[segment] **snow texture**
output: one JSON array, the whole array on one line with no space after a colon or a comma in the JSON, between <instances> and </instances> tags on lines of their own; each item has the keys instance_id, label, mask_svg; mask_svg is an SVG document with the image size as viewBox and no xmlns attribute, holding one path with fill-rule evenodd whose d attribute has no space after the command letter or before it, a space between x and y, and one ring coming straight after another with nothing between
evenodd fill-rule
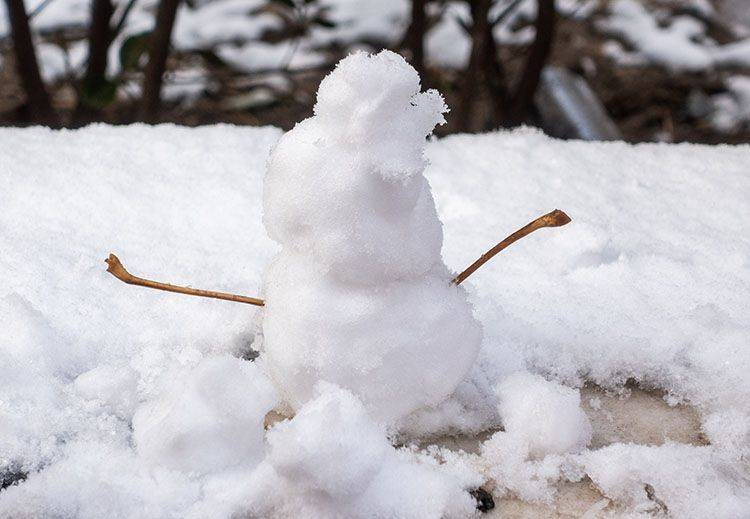
<instances>
[{"instance_id":1,"label":"snow texture","mask_svg":"<svg viewBox=\"0 0 750 519\"><path fill-rule=\"evenodd\" d=\"M442 232L429 185L422 173L427 164L424 156L425 138L442 119L446 106L437 91L419 92L419 77L400 55L387 51L371 56L361 52L346 57L321 83L313 115L282 137L271 153L264 183L264 223L270 237L283 246L266 271L264 285L263 348L272 376L287 402L295 409L312 397L314 385L322 379L354 391L376 419L390 423L426 405L437 405L454 391L475 361L482 335L463 288L450 283L453 276L441 260Z\"/></svg>"},{"instance_id":2,"label":"snow texture","mask_svg":"<svg viewBox=\"0 0 750 519\"><path fill-rule=\"evenodd\" d=\"M650 12L642 3L635 0L615 0L610 3L608 16L598 21L597 26L600 31L619 38L633 50L627 51L614 47L610 41L606 43L605 51L620 63L626 65L639 65L645 63L663 67L673 71L701 72L718 67L750 67L750 38L723 45L716 45L707 35L705 22L689 15L674 16L662 25L654 12Z\"/></svg>"},{"instance_id":3,"label":"snow texture","mask_svg":"<svg viewBox=\"0 0 750 519\"><path fill-rule=\"evenodd\" d=\"M720 131L731 132L735 131L750 123L750 77L737 75L726 78L724 82L727 89L726 93L717 94L711 97L712 112L710 117L712 125Z\"/></svg>"},{"instance_id":4,"label":"snow texture","mask_svg":"<svg viewBox=\"0 0 750 519\"><path fill-rule=\"evenodd\" d=\"M570 388L526 372L517 372L503 379L495 388L498 399L498 410L505 430L494 433L481 447L482 462L489 467L489 474L499 489L510 492L528 501L550 502L554 492L550 485L563 478L561 466L563 459L560 455L582 451L588 444L591 438L592 429L587 417L580 406L580 395L577 389Z\"/></svg>"},{"instance_id":5,"label":"snow texture","mask_svg":"<svg viewBox=\"0 0 750 519\"><path fill-rule=\"evenodd\" d=\"M148 462L176 470L202 472L218 471L237 464L256 464L263 458L263 430L265 415L277 405L277 398L273 387L255 364L228 356L218 356L205 359L186 375L175 379L173 384L155 399L137 409L133 417L133 436L139 455Z\"/></svg>"},{"instance_id":6,"label":"snow texture","mask_svg":"<svg viewBox=\"0 0 750 519\"><path fill-rule=\"evenodd\" d=\"M468 517L474 510L476 504L465 490L481 481L476 475L453 472L436 464L414 464L410 451L395 451L387 441L383 428L371 420L360 401L352 393L322 382L316 389L317 396L301 409L292 420L278 424L268 433L269 449L268 463L273 467L278 479L273 491L285 497L280 502L272 503L276 513L286 517L350 517L355 518L388 517L421 518Z\"/></svg>"},{"instance_id":7,"label":"snow texture","mask_svg":"<svg viewBox=\"0 0 750 519\"><path fill-rule=\"evenodd\" d=\"M533 501L551 501L557 482L588 476L604 495L632 514L665 507L679 517L742 517L749 505L750 392L747 302L750 298L750 147L560 142L528 129L429 141L426 172L443 226L443 273L460 270L505 235L555 206L566 210L574 221L562 229L537 231L478 271L464 284L484 330L479 359L449 399L403 418L402 436L478 431L505 425L473 456L436 455L389 447L380 422L365 416L369 405L350 391L319 385L291 421L275 425L258 445L259 416L273 399L254 402L251 394L268 385L266 352L248 368L248 356L263 309L166 293L121 284L104 271L103 257L112 249L135 275L258 296L265 269L277 269L279 248L262 228L262 184L269 152L282 133L276 129L221 126L198 128L96 125L80 130L0 129L0 327L0 469L4 483L17 482L0 491L0 517L229 517L235 514L321 516L333 509L344 514L375 510L385 516L467 514L466 490L494 478L497 496L505 493ZM585 441L575 392L555 385L580 386L587 381L618 390L630 379L665 392L669 403L686 402L698 409L708 445L612 445L575 454ZM308 309L301 297L287 299L285 312L298 311L328 327L357 312L390 311L389 289L343 304L359 280L333 277L313 263L284 272L327 283L303 288L327 297ZM529 401L515 396L523 387L560 400L545 416L571 434L552 436ZM174 460L172 440L156 427L156 411L169 409L164 427L186 428L185 459ZM197 428L226 462L201 462L192 426L205 415L220 419ZM248 439L229 446L233 426L220 420L243 398L242 411L231 411L248 424ZM421 175L415 153L405 162L417 168L399 188ZM420 308L401 308L408 318L421 311L423 286L415 294ZM251 453L234 465L228 462L230 452ZM182 412L187 403L203 411L196 415ZM403 320L412 335L419 319ZM328 290L335 284L347 287L343 294ZM360 320L351 336L364 334ZM315 157L300 152L300 164Z\"/></svg>"},{"instance_id":8,"label":"snow texture","mask_svg":"<svg viewBox=\"0 0 750 519\"><path fill-rule=\"evenodd\" d=\"M643 513L669 512L669 516L693 519L709 517L732 518L745 518L750 507L750 484L746 472L739 471L737 465L709 447L697 447L672 443L659 446L650 446L631 444L615 444L580 456L578 460L582 469L605 494L633 510Z\"/></svg>"},{"instance_id":9,"label":"snow texture","mask_svg":"<svg viewBox=\"0 0 750 519\"><path fill-rule=\"evenodd\" d=\"M496 387L499 403L499 411L504 427L504 437L518 437L531 458L542 458L550 454L562 454L582 451L591 439L591 426L580 405L580 395L578 390L545 380L542 376L519 372L507 377Z\"/></svg>"}]
</instances>

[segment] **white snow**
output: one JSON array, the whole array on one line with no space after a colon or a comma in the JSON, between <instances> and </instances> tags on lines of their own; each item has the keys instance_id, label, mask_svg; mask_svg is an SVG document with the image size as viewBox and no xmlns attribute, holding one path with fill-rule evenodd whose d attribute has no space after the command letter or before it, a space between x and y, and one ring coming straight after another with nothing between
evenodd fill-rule
<instances>
[{"instance_id":1,"label":"white snow","mask_svg":"<svg viewBox=\"0 0 750 519\"><path fill-rule=\"evenodd\" d=\"M701 22L686 16L676 17L668 27L661 27L651 13L640 3L634 0L614 0L610 5L610 16L597 24L600 30L620 37L639 52L650 62L675 70L700 71L709 69L713 64L709 50L703 45L693 40L703 35L705 28Z\"/></svg>"},{"instance_id":2,"label":"white snow","mask_svg":"<svg viewBox=\"0 0 750 519\"><path fill-rule=\"evenodd\" d=\"M742 128L745 125L750 124L750 77L746 76L735 75L726 78L724 82L728 92L715 95L711 97L712 112L710 115L711 124L717 129L725 132L732 132Z\"/></svg>"},{"instance_id":3,"label":"white snow","mask_svg":"<svg viewBox=\"0 0 750 519\"><path fill-rule=\"evenodd\" d=\"M694 17L686 15L674 16L664 23L660 23L657 12L650 12L642 3L635 0L615 0L610 3L608 16L598 21L596 27L601 31L621 39L625 43L632 48L632 52L627 52L612 46L612 42L605 42L605 52L622 65L641 65L645 62L666 68L672 71L702 72L718 67L735 67L750 66L750 39L742 40L718 46L706 36L706 23Z\"/></svg>"},{"instance_id":4,"label":"white snow","mask_svg":"<svg viewBox=\"0 0 750 519\"><path fill-rule=\"evenodd\" d=\"M382 338L383 344L422 334L433 342L442 323L419 330L432 308L445 309L447 286L407 280L418 256L404 244L405 278L376 291L355 286L384 286L390 266L341 279L318 268L340 258L313 255L314 244L270 262L279 249L262 228L262 184L269 151L282 132L274 128L93 126L80 130L0 129L0 327L0 469L3 474L28 472L27 479L0 491L0 516L126 517L141 516L228 517L234 514L321 516L329 509L350 516L362 511L403 516L467 515L471 504L464 491L494 479L496 496L507 494L533 501L550 501L559 482L589 477L604 495L630 514L663 505L676 515L741 517L748 508L750 397L747 302L750 298L750 147L560 142L528 129L429 141L426 172L443 226L443 276L462 269L494 243L538 215L559 206L574 218L566 228L540 231L509 248L463 283L485 331L478 360L450 399L402 419L399 434L406 439L449 431L470 433L502 426L472 457L433 450L422 453L389 447L382 426L353 393L327 385L313 390L292 420L273 426L260 446L261 415L272 399L252 400L263 392L267 350L254 364L233 357L247 356L262 314L274 311L271 283L267 309L146 290L122 284L104 271L106 253L115 251L134 274L205 288L259 296L264 270L290 266L283 274L303 280L283 302L291 334ZM666 393L669 403L686 402L697 409L709 445L613 445L574 454L586 444L586 429L575 388L588 381L617 390L630 378ZM373 184L384 182L381 170L393 177L393 201L421 174L421 160L410 139L393 138L383 170L372 167ZM360 162L339 163L326 155L330 179L310 168L285 193L309 196L308 174L323 193L328 180L361 182ZM377 122L382 105L372 102L372 110L333 117L330 126L379 143L383 135L354 121ZM336 344L342 364L369 359L344 340ZM387 200L386 195L348 191L343 202ZM301 145L297 167L322 159ZM236 439L230 415L246 424L247 437ZM404 123L399 136L418 127L428 133L427 117L414 126ZM387 315L392 323L368 327L368 318ZM204 458L200 448L212 445L221 456ZM314 221L329 232L340 219ZM467 308L463 294L456 293L455 308ZM301 318L317 323L314 330L295 323ZM302 227L290 226L284 236L299 236ZM422 352L426 367L441 361ZM169 428L186 441L174 446ZM527 398L526 391L558 402ZM567 434L550 434L551 423ZM308 209L324 212L324 203Z\"/></svg>"},{"instance_id":5,"label":"white snow","mask_svg":"<svg viewBox=\"0 0 750 519\"><path fill-rule=\"evenodd\" d=\"M225 355L205 359L182 377L178 376L162 394L137 409L132 419L134 440L139 454L149 463L181 471L213 472L240 464L249 465L257 464L263 458L263 430L265 415L277 405L277 398L272 385L255 364Z\"/></svg>"},{"instance_id":6,"label":"white snow","mask_svg":"<svg viewBox=\"0 0 750 519\"><path fill-rule=\"evenodd\" d=\"M471 368L479 348L481 333L463 289L450 283L452 275L441 261L442 231L428 183L423 175L425 138L443 120L444 100L435 90L420 93L417 72L399 55L387 50L372 56L359 52L346 57L321 83L313 115L282 137L271 154L264 184L264 222L269 236L283 246L266 271L264 285L263 350L275 382L294 409L307 402L318 379L334 382L356 393L376 418L390 423L428 404L436 405L450 395Z\"/></svg>"},{"instance_id":7,"label":"white snow","mask_svg":"<svg viewBox=\"0 0 750 519\"><path fill-rule=\"evenodd\" d=\"M268 433L269 451L268 462L277 474L278 482L272 488L276 496L271 506L285 517L315 518L320 517L392 517L417 518L468 517L475 508L474 500L465 491L477 478L441 469L435 464L415 464L409 451L395 451L385 437L384 430L369 418L363 406L353 394L329 384L320 384L317 388L318 395L300 410L291 421L279 423Z\"/></svg>"},{"instance_id":8,"label":"white snow","mask_svg":"<svg viewBox=\"0 0 750 519\"><path fill-rule=\"evenodd\" d=\"M578 390L545 380L542 376L520 372L507 377L496 387L500 416L504 426L503 437L518 437L524 451L532 458L542 458L550 454L562 454L581 451L587 446L591 438L591 426L580 405L580 395Z\"/></svg>"},{"instance_id":9,"label":"white snow","mask_svg":"<svg viewBox=\"0 0 750 519\"><path fill-rule=\"evenodd\" d=\"M504 429L493 434L481 447L481 463L489 467L488 472L500 491L509 491L525 500L549 502L554 493L550 485L562 478L561 455L580 452L586 447L591 439L592 428L586 415L580 407L580 395L577 389L570 388L526 372L517 372L503 379L495 388L498 399L498 410Z\"/></svg>"},{"instance_id":10,"label":"white snow","mask_svg":"<svg viewBox=\"0 0 750 519\"><path fill-rule=\"evenodd\" d=\"M607 496L616 500L629 509L643 513L669 512L669 516L693 519L709 517L732 518L745 518L750 507L750 487L746 470L709 447L699 447L670 443L659 446L650 446L631 444L616 444L581 455L577 461L580 467Z\"/></svg>"}]
</instances>

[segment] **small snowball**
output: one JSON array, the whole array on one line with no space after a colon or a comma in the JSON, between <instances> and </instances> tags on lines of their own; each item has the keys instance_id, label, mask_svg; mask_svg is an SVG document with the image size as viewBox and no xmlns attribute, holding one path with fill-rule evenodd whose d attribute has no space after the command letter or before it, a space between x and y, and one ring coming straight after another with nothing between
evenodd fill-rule
<instances>
[{"instance_id":1,"label":"small snowball","mask_svg":"<svg viewBox=\"0 0 750 519\"><path fill-rule=\"evenodd\" d=\"M498 409L507 434L522 439L531 458L542 458L549 454L561 454L580 451L586 447L591 439L592 429L588 418L580 406L580 391L547 380L540 376L525 372L519 372L509 376L496 386L496 392L499 400Z\"/></svg>"},{"instance_id":2,"label":"small snowball","mask_svg":"<svg viewBox=\"0 0 750 519\"><path fill-rule=\"evenodd\" d=\"M263 428L265 415L277 402L273 387L254 363L224 355L205 359L156 399L140 407L133 418L133 434L139 454L149 462L178 470L204 473L238 465L254 465L263 458Z\"/></svg>"},{"instance_id":3,"label":"small snowball","mask_svg":"<svg viewBox=\"0 0 750 519\"><path fill-rule=\"evenodd\" d=\"M369 418L363 405L352 393L331 384L321 383L316 386L317 397L301 408L293 419L277 424L267 433L270 449L267 461L280 479L274 483L274 492L267 492L265 516L306 518L329 517L363 518L378 517L422 518L467 517L474 511L474 501L465 490L469 481L475 483L475 475L441 470L438 466L419 462L409 452L394 450L387 440L384 429Z\"/></svg>"},{"instance_id":4,"label":"small snowball","mask_svg":"<svg viewBox=\"0 0 750 519\"><path fill-rule=\"evenodd\" d=\"M317 387L321 392L320 396L302 409L291 421L280 423L272 429L268 439L271 448L269 459L279 473L288 480L301 488L318 489L335 496L357 495L365 489L382 465L386 453L389 448L385 440L385 431L369 419L360 403L353 394L328 384L322 384Z\"/></svg>"}]
</instances>

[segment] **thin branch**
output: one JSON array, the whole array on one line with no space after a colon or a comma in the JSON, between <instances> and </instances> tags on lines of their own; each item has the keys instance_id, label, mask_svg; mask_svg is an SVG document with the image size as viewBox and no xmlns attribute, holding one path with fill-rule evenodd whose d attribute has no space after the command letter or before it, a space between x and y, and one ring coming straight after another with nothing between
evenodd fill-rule
<instances>
[{"instance_id":1,"label":"thin branch","mask_svg":"<svg viewBox=\"0 0 750 519\"><path fill-rule=\"evenodd\" d=\"M53 0L44 0L39 4L29 13L28 18L30 22L35 16L36 16L42 12Z\"/></svg>"},{"instance_id":2,"label":"thin branch","mask_svg":"<svg viewBox=\"0 0 750 519\"><path fill-rule=\"evenodd\" d=\"M512 234L500 242L484 254L456 277L452 282L457 285L461 283L479 268L498 253L513 243L538 229L546 227L557 227L565 225L571 221L570 217L562 211L557 209L538 218Z\"/></svg>"},{"instance_id":3,"label":"thin branch","mask_svg":"<svg viewBox=\"0 0 750 519\"><path fill-rule=\"evenodd\" d=\"M112 30L112 37L114 38L118 36L122 30L124 26L128 16L133 7L137 0L129 0L124 9L123 9L118 21Z\"/></svg>"},{"instance_id":4,"label":"thin branch","mask_svg":"<svg viewBox=\"0 0 750 519\"><path fill-rule=\"evenodd\" d=\"M499 23L500 23L515 10L518 5L524 0L512 0L499 14L498 13L492 21L491 19L490 25L494 27Z\"/></svg>"},{"instance_id":5,"label":"thin branch","mask_svg":"<svg viewBox=\"0 0 750 519\"><path fill-rule=\"evenodd\" d=\"M220 292L196 289L168 284L145 279L134 276L126 270L118 258L114 254L110 254L105 261L108 265L107 271L120 280L128 284L140 286L166 291L184 294L244 303L259 306L264 306L265 302L261 299Z\"/></svg>"}]
</instances>

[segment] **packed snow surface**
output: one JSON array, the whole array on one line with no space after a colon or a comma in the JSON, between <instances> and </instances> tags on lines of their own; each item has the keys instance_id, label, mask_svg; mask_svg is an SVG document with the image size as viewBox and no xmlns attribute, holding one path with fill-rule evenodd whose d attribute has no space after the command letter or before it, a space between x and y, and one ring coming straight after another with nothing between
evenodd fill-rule
<instances>
[{"instance_id":1,"label":"packed snow surface","mask_svg":"<svg viewBox=\"0 0 750 519\"><path fill-rule=\"evenodd\" d=\"M264 353L250 366L255 326L264 309L125 286L105 272L104 257L113 250L134 274L180 284L258 296L279 246L267 237L262 221L264 164L282 132L274 128L97 126L75 131L0 129L0 326L0 471L5 489L0 492L0 517L224 517L246 513L281 517L377 510L383 517L467 515L466 490L494 479L496 496L504 493L535 501L550 501L557 481L588 477L604 495L629 511L669 510L682 517L742 517L750 507L747 461L750 424L750 316L746 310L750 295L750 147L559 142L531 130L453 137L427 143L427 177L443 224L443 259L451 271L461 270L492 244L538 215L558 206L574 219L566 228L534 232L475 273L465 284L484 330L478 361L451 397L436 408L423 408L404 419L399 433L407 439L446 431L473 432L504 426L472 456L389 448L382 427L355 393L329 385L316 388L294 417L261 433L260 415L274 403ZM686 402L698 409L709 446L666 443L659 446L614 444L595 450L585 448L586 434L574 388L587 381L618 390L630 379L665 392L669 403ZM302 298L288 298L290 308L322 320L328 312L336 319L363 310L345 308L334 292L311 310ZM559 402L540 413L540 403L513 396L524 388ZM321 278L313 263L290 273ZM371 296L374 311L388 300L388 290ZM249 432L237 442L234 426L241 421ZM205 463L201 446L222 455ZM168 428L186 440L178 444L164 433ZM559 437L539 420L549 420L560 428ZM387 340L399 331L371 330ZM535 454L516 447L534 444ZM393 325L419 326L414 319Z\"/></svg>"},{"instance_id":2,"label":"packed snow surface","mask_svg":"<svg viewBox=\"0 0 750 519\"><path fill-rule=\"evenodd\" d=\"M270 237L282 245L282 250L272 261L264 277L263 353L274 380L288 403L295 409L311 398L316 382L324 379L356 392L376 419L391 423L422 407L438 404L453 392L475 362L481 340L481 328L474 318L464 289L451 283L452 275L441 259L442 231L429 185L422 173L427 164L424 156L425 138L442 119L446 104L436 91L421 92L418 73L398 54L385 51L371 56L361 52L346 57L321 83L313 116L298 124L272 150L264 183L263 220Z\"/></svg>"}]
</instances>

